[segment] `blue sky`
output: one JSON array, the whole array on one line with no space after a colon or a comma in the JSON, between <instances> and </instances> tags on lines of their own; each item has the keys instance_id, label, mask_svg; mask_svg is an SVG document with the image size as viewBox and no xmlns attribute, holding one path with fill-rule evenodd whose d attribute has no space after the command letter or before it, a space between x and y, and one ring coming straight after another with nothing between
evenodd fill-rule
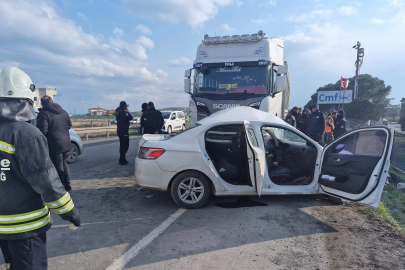
<instances>
[{"instance_id":1,"label":"blue sky","mask_svg":"<svg viewBox=\"0 0 405 270\"><path fill-rule=\"evenodd\" d=\"M65 0L57 1L1 0L0 5L0 68L9 65L18 66L29 74L37 87L57 87L59 96L54 99L70 113L85 113L88 108L100 106L109 109L116 108L121 99L131 104L131 110L138 110L142 102L154 101L157 107L178 106L188 106L188 95L183 92L183 78L184 70L191 67L197 48L204 34L215 35L226 35L252 33L262 30L271 37L281 37L285 39L285 60L289 63L291 84L290 106L303 106L318 87L339 80L340 76L351 77L355 72L356 50L350 48L359 40L365 49L364 64L359 73L368 73L383 80L392 87L392 97L396 104L404 96L403 81L405 54L401 51L405 46L405 0L343 1L304 0L300 1L261 0L161 0L81 1Z\"/></svg>"}]
</instances>

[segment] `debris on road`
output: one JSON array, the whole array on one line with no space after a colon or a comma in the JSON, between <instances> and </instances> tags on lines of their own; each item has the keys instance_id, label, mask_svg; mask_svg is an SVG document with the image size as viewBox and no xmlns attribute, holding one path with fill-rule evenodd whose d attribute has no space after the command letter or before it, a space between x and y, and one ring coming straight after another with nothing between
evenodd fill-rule
<instances>
[{"instance_id":1,"label":"debris on road","mask_svg":"<svg viewBox=\"0 0 405 270\"><path fill-rule=\"evenodd\" d=\"M153 198L153 195L146 195L145 198L149 198L147 199Z\"/></svg>"}]
</instances>

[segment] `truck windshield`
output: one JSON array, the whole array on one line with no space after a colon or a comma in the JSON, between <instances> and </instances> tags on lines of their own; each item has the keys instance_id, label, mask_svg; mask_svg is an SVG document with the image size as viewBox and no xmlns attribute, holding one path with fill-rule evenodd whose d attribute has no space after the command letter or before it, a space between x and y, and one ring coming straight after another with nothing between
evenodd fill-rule
<instances>
[{"instance_id":1,"label":"truck windshield","mask_svg":"<svg viewBox=\"0 0 405 270\"><path fill-rule=\"evenodd\" d=\"M197 69L194 86L194 94L203 96L212 94L219 95L231 94L232 95L241 95L245 94L254 95L264 95L268 94L268 85L270 73L270 66L256 67L250 67L232 66L230 67L216 67L210 68L204 67L198 70Z\"/></svg>"}]
</instances>

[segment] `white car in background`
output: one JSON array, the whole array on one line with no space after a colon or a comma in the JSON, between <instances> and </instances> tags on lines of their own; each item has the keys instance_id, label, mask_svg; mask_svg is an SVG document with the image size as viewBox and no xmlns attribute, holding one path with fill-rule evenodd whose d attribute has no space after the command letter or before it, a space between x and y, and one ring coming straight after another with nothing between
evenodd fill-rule
<instances>
[{"instance_id":1,"label":"white car in background","mask_svg":"<svg viewBox=\"0 0 405 270\"><path fill-rule=\"evenodd\" d=\"M139 144L139 148L135 163L135 180L137 185L145 188L170 192L173 199L179 206L186 208L197 208L202 206L211 194L218 196L239 195L260 195L317 194L321 193L331 195L377 207L388 175L394 133L392 127L378 126L356 129L343 135L324 148L310 138L276 116L248 107L235 107L220 111L199 121L196 126L176 135L144 135Z\"/></svg>"},{"instance_id":2,"label":"white car in background","mask_svg":"<svg viewBox=\"0 0 405 270\"><path fill-rule=\"evenodd\" d=\"M171 134L173 130L174 131L178 131L185 130L186 126L185 116L183 112L181 111L161 111L162 115L164 119L164 126L162 127L162 131L168 134Z\"/></svg>"}]
</instances>

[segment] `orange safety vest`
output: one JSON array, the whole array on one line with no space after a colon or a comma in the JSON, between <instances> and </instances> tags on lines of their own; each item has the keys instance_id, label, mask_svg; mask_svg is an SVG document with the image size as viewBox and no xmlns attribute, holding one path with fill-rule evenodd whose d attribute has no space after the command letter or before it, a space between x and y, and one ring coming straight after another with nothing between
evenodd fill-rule
<instances>
[{"instance_id":1,"label":"orange safety vest","mask_svg":"<svg viewBox=\"0 0 405 270\"><path fill-rule=\"evenodd\" d=\"M332 127L327 125L327 124L325 126L325 132L328 133L332 132ZM326 123L327 123L328 123L328 119L331 118L331 123L333 126L334 122L333 117L329 116L328 117L326 120Z\"/></svg>"}]
</instances>

